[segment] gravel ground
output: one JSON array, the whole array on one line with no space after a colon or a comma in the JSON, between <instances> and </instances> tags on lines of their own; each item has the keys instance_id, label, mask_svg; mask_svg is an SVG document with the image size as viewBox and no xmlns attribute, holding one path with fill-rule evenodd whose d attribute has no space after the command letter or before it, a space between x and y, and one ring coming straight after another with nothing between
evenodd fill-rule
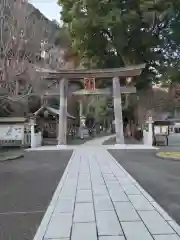
<instances>
[{"instance_id":1,"label":"gravel ground","mask_svg":"<svg viewBox=\"0 0 180 240\"><path fill-rule=\"evenodd\" d=\"M0 165L0 229L1 227L0 236L0 240L32 240L35 233L38 227L50 201L58 183L70 158L72 151L38 151L36 152L27 152L23 158L12 161L1 162Z\"/></svg>"}]
</instances>

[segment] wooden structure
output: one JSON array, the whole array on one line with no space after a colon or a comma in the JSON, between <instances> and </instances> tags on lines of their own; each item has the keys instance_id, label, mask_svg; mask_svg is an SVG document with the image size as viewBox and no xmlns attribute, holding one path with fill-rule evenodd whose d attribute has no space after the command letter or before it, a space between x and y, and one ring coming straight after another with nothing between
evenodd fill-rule
<instances>
[{"instance_id":1,"label":"wooden structure","mask_svg":"<svg viewBox=\"0 0 180 240\"><path fill-rule=\"evenodd\" d=\"M59 87L60 85L60 95L59 124L59 128L58 145L66 145L67 114L67 103L68 81L75 80L79 81L80 80L87 78L103 79L112 78L112 82L114 106L115 125L116 135L116 144L124 144L123 122L122 117L121 89L119 78L123 78L134 77L140 75L142 71L145 67L145 64L141 64L139 65L120 68L108 69L80 69L76 70L72 69L68 70L53 71L45 69L40 69L41 73L49 74L45 79L54 80L59 80L60 82Z\"/></svg>"},{"instance_id":2,"label":"wooden structure","mask_svg":"<svg viewBox=\"0 0 180 240\"><path fill-rule=\"evenodd\" d=\"M42 106L33 114L36 118L36 122L41 129L43 133L43 137L48 138L57 138L58 136L58 123L59 113L59 109L56 109L56 108L44 105L45 106ZM71 129L72 129L72 124L73 126L74 122L76 119L75 117L71 115L67 112L67 117L68 121L67 128L68 134Z\"/></svg>"},{"instance_id":3,"label":"wooden structure","mask_svg":"<svg viewBox=\"0 0 180 240\"><path fill-rule=\"evenodd\" d=\"M165 120L164 121L160 120L161 121L154 121L153 124L153 134L154 142L153 140L154 145L162 145L160 144L168 146L169 127L171 126L171 121Z\"/></svg>"}]
</instances>

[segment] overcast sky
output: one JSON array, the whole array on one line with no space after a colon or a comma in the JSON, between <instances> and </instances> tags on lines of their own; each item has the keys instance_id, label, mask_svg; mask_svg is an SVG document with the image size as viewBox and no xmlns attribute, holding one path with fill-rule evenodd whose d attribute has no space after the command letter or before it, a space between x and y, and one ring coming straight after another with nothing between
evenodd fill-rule
<instances>
[{"instance_id":1,"label":"overcast sky","mask_svg":"<svg viewBox=\"0 0 180 240\"><path fill-rule=\"evenodd\" d=\"M53 20L55 19L56 21L60 22L60 16L59 11L60 13L60 8L58 4L57 5L57 0L29 0L30 4L31 3L43 13L48 19Z\"/></svg>"}]
</instances>

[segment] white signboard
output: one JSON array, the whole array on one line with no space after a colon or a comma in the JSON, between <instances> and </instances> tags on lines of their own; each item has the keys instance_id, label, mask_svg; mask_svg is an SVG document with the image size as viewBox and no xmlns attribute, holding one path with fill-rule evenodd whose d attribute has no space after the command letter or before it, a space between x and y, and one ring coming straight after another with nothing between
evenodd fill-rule
<instances>
[{"instance_id":1,"label":"white signboard","mask_svg":"<svg viewBox=\"0 0 180 240\"><path fill-rule=\"evenodd\" d=\"M161 133L160 128L159 126L155 126L154 129L155 134L160 134Z\"/></svg>"},{"instance_id":2,"label":"white signboard","mask_svg":"<svg viewBox=\"0 0 180 240\"><path fill-rule=\"evenodd\" d=\"M162 133L167 134L168 132L168 127L164 126L162 128Z\"/></svg>"},{"instance_id":3,"label":"white signboard","mask_svg":"<svg viewBox=\"0 0 180 240\"><path fill-rule=\"evenodd\" d=\"M23 125L19 125L15 124L17 125L0 125L0 140L23 140L24 134L24 127Z\"/></svg>"}]
</instances>

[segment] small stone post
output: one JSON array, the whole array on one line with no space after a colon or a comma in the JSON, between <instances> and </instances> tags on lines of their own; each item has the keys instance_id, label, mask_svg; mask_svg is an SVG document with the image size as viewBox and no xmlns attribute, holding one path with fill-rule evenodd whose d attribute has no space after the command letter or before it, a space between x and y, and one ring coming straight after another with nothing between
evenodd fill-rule
<instances>
[{"instance_id":1,"label":"small stone post","mask_svg":"<svg viewBox=\"0 0 180 240\"><path fill-rule=\"evenodd\" d=\"M151 116L150 116L147 123L148 123L148 132L147 141L147 145L152 146L153 144L153 126L152 128L153 121Z\"/></svg>"},{"instance_id":2,"label":"small stone post","mask_svg":"<svg viewBox=\"0 0 180 240\"><path fill-rule=\"evenodd\" d=\"M31 132L31 148L35 148L36 146L35 131L35 121L34 117L32 117L30 118Z\"/></svg>"},{"instance_id":3,"label":"small stone post","mask_svg":"<svg viewBox=\"0 0 180 240\"><path fill-rule=\"evenodd\" d=\"M80 99L79 102L79 112L80 122L80 126L81 124L81 119L83 116L83 106L82 99Z\"/></svg>"}]
</instances>

